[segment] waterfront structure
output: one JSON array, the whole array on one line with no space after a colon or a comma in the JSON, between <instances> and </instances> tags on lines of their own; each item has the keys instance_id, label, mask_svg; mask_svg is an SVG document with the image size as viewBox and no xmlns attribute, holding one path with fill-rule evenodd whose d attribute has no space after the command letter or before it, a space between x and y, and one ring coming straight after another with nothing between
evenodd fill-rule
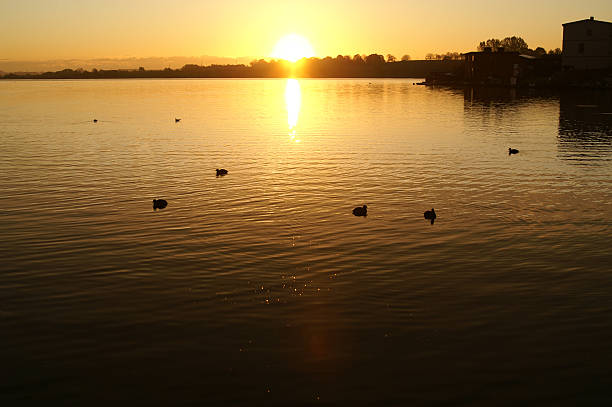
<instances>
[{"instance_id":1,"label":"waterfront structure","mask_svg":"<svg viewBox=\"0 0 612 407\"><path fill-rule=\"evenodd\" d=\"M563 24L563 40L562 63L564 70L595 70L612 68L612 23L608 22L595 20L593 16L588 19L576 21Z\"/></svg>"},{"instance_id":2,"label":"waterfront structure","mask_svg":"<svg viewBox=\"0 0 612 407\"><path fill-rule=\"evenodd\" d=\"M465 80L470 83L479 84L492 84L508 86L516 86L520 78L526 74L531 69L533 57L522 55L517 52L506 52L504 48L500 48L494 53L491 48L486 48L481 52L471 52L464 54L465 66Z\"/></svg>"}]
</instances>

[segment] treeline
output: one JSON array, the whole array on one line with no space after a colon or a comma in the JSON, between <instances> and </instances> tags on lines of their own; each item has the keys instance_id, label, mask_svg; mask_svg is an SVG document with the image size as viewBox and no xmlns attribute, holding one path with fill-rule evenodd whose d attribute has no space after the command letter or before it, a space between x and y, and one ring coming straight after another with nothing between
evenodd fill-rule
<instances>
[{"instance_id":1,"label":"treeline","mask_svg":"<svg viewBox=\"0 0 612 407\"><path fill-rule=\"evenodd\" d=\"M487 47L494 51L502 49L507 52L518 52L522 54L540 58L553 57L557 57L561 56L562 52L561 48L552 49L548 51L542 47L536 47L535 49L531 49L524 39L518 36L514 36L501 39L492 38L485 41L481 41L477 47L477 51L484 51ZM426 54L425 59L428 60L463 60L464 54L457 52L447 52L442 54L432 53Z\"/></svg>"},{"instance_id":2,"label":"treeline","mask_svg":"<svg viewBox=\"0 0 612 407\"><path fill-rule=\"evenodd\" d=\"M352 57L339 55L334 58L330 57L322 58L305 58L294 63L283 60L275 60L267 61L262 59L253 61L248 65L241 64L235 65L211 65L205 66L193 64L188 64L178 69L147 70L143 68L131 70L101 70L65 69L60 71L37 74L6 74L3 79L105 79L128 78L277 78L292 77L315 78L387 77L394 78L410 77L423 78L431 73L461 71L463 61L453 60L418 60L412 61L408 55L404 55L399 62L392 55L388 55L387 60L380 54L362 55L358 54Z\"/></svg>"},{"instance_id":3,"label":"treeline","mask_svg":"<svg viewBox=\"0 0 612 407\"><path fill-rule=\"evenodd\" d=\"M458 52L447 52L443 54L428 53L425 57L426 60L459 60L463 59L463 54Z\"/></svg>"},{"instance_id":4,"label":"treeline","mask_svg":"<svg viewBox=\"0 0 612 407\"><path fill-rule=\"evenodd\" d=\"M531 49L523 38L515 36L500 39L492 38L485 41L481 41L478 46L478 51L484 51L487 47L494 51L501 49L508 52L519 52L522 54L538 57L553 56L560 56L562 52L561 48L552 49L547 52L544 48L539 46L534 49Z\"/></svg>"},{"instance_id":5,"label":"treeline","mask_svg":"<svg viewBox=\"0 0 612 407\"><path fill-rule=\"evenodd\" d=\"M167 68L159 70L146 70L142 67L138 69L121 69L113 70L93 69L89 71L82 69L65 69L53 72L37 73L13 73L7 74L1 79L113 79L146 78L170 78L191 77L195 70L192 67L198 67L198 72L203 77L218 77L222 78L239 77L249 77L249 67L245 65L212 65L208 66L186 65L182 68L178 69Z\"/></svg>"},{"instance_id":6,"label":"treeline","mask_svg":"<svg viewBox=\"0 0 612 407\"><path fill-rule=\"evenodd\" d=\"M258 60L251 63L254 73L258 76L265 76L270 75L278 77L292 76L309 78L325 77L424 77L431 72L449 72L461 68L462 64L457 61L427 61L419 60L411 61L407 55L403 56L401 61L397 61L392 55L388 55L387 60L380 54L361 55L357 54L352 57L339 55L337 57L315 58L303 59L293 64L283 61L272 61Z\"/></svg>"}]
</instances>

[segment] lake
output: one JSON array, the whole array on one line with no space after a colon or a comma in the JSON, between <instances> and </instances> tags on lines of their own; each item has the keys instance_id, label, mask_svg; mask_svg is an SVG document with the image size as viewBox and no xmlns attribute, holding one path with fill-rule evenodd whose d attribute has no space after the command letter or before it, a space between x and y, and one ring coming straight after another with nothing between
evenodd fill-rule
<instances>
[{"instance_id":1,"label":"lake","mask_svg":"<svg viewBox=\"0 0 612 407\"><path fill-rule=\"evenodd\" d=\"M608 405L612 403L612 95L604 92L544 92L503 89L448 89L414 86L415 80L190 80L0 81L0 258L0 358L2 362L1 405L396 405ZM368 217L353 217L352 208L366 204ZM152 199L167 199L167 209L153 210ZM422 214L433 207L438 217L432 225ZM229 170L227 176L215 176L217 167ZM509 156L508 147L521 150Z\"/></svg>"}]
</instances>

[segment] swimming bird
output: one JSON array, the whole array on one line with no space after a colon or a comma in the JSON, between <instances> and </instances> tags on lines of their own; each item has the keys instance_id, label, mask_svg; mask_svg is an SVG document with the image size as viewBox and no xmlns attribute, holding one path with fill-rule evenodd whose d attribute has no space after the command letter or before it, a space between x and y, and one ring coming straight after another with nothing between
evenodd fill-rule
<instances>
[{"instance_id":1,"label":"swimming bird","mask_svg":"<svg viewBox=\"0 0 612 407\"><path fill-rule=\"evenodd\" d=\"M99 121L97 119L93 119L93 122L96 123Z\"/></svg>"},{"instance_id":2,"label":"swimming bird","mask_svg":"<svg viewBox=\"0 0 612 407\"><path fill-rule=\"evenodd\" d=\"M424 212L424 218L430 220L432 225L433 225L436 218L437 217L435 211L433 207L430 212L429 210Z\"/></svg>"},{"instance_id":3,"label":"swimming bird","mask_svg":"<svg viewBox=\"0 0 612 407\"><path fill-rule=\"evenodd\" d=\"M509 155L516 154L520 153L519 152L519 150L511 148L509 148L508 151L509 151Z\"/></svg>"},{"instance_id":4,"label":"swimming bird","mask_svg":"<svg viewBox=\"0 0 612 407\"><path fill-rule=\"evenodd\" d=\"M367 205L363 205L362 207L357 207L353 209L352 213L356 216L367 216Z\"/></svg>"},{"instance_id":5,"label":"swimming bird","mask_svg":"<svg viewBox=\"0 0 612 407\"><path fill-rule=\"evenodd\" d=\"M228 174L228 170L224 169L216 169L216 175L219 176L226 175Z\"/></svg>"},{"instance_id":6,"label":"swimming bird","mask_svg":"<svg viewBox=\"0 0 612 407\"><path fill-rule=\"evenodd\" d=\"M159 209L164 209L167 205L168 204L166 200L162 199L153 199L153 208L154 210Z\"/></svg>"},{"instance_id":7,"label":"swimming bird","mask_svg":"<svg viewBox=\"0 0 612 407\"><path fill-rule=\"evenodd\" d=\"M175 123L177 123L181 121L181 118L175 118Z\"/></svg>"}]
</instances>

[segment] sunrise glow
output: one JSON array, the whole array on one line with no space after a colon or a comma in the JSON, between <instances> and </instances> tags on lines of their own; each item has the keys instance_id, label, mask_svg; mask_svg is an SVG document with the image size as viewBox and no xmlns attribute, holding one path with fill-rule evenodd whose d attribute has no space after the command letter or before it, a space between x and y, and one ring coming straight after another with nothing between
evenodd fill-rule
<instances>
[{"instance_id":1,"label":"sunrise glow","mask_svg":"<svg viewBox=\"0 0 612 407\"><path fill-rule=\"evenodd\" d=\"M290 34L281 38L276 44L271 58L282 59L292 62L295 62L300 59L312 57L315 55L313 48L308 40L302 36L295 34Z\"/></svg>"}]
</instances>

